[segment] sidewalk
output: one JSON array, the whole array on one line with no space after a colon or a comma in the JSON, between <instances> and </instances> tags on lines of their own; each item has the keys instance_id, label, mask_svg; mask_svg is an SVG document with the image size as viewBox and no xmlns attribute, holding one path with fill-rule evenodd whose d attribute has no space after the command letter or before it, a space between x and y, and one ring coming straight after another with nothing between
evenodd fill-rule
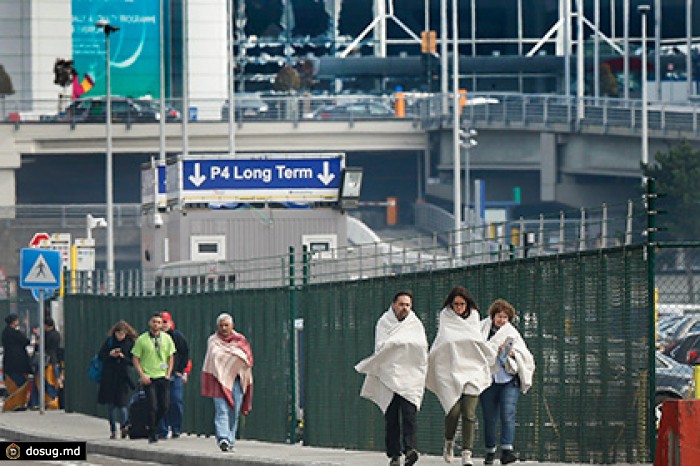
<instances>
[{"instance_id":1,"label":"sidewalk","mask_svg":"<svg viewBox=\"0 0 700 466\"><path fill-rule=\"evenodd\" d=\"M224 453L219 450L213 438L185 435L175 440L162 440L151 446L146 440L109 440L107 420L85 415L60 411L48 411L42 415L34 411L0 413L0 437L10 440L21 441L87 441L87 452L132 460L192 466L253 466L276 465L303 466L388 466L388 460L383 453L309 447L244 440L236 441L235 452ZM446 464L440 456L422 456L416 466L442 466ZM564 466L560 463L540 463L529 461L514 464L546 464L550 466ZM483 466L483 458L475 460L475 466ZM459 465L456 458L452 465Z\"/></svg>"}]
</instances>

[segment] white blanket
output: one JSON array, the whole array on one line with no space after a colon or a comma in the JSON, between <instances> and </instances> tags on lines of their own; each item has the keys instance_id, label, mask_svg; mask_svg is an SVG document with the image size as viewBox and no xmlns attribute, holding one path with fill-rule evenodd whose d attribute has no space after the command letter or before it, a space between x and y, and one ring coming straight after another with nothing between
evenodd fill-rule
<instances>
[{"instance_id":1,"label":"white blanket","mask_svg":"<svg viewBox=\"0 0 700 466\"><path fill-rule=\"evenodd\" d=\"M451 308L447 307L440 312L438 333L430 351L428 375L426 381L427 388L436 394L446 414L450 410L463 394L478 395L492 384L491 368L496 358L496 346L486 340L481 334L478 312L473 311L467 319L460 317Z\"/></svg>"},{"instance_id":2,"label":"white blanket","mask_svg":"<svg viewBox=\"0 0 700 466\"><path fill-rule=\"evenodd\" d=\"M508 337L513 338L513 344L512 349L514 356L510 357L513 361L509 365L517 367L517 374L520 380L520 389L522 393L525 393L531 388L535 366L534 359L524 340L516 328L510 322L506 322L493 336L489 341L498 346L502 345ZM492 324L492 319L489 316L481 321L481 331L484 338L487 338ZM494 365L492 368L494 375L498 370L497 362L494 361Z\"/></svg>"},{"instance_id":3,"label":"white blanket","mask_svg":"<svg viewBox=\"0 0 700 466\"><path fill-rule=\"evenodd\" d=\"M356 364L355 369L366 376L360 395L374 402L385 413L395 393L400 395L420 409L423 397L427 367L427 354L428 346L424 328L419 318L412 312L401 322L397 318L390 307L378 320L375 332L375 353Z\"/></svg>"}]
</instances>

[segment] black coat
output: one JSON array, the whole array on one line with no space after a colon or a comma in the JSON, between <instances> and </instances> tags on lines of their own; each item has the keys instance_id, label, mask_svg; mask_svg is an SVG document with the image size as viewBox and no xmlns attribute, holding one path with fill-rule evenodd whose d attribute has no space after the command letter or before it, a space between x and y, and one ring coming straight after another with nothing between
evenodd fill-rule
<instances>
[{"instance_id":1,"label":"black coat","mask_svg":"<svg viewBox=\"0 0 700 466\"><path fill-rule=\"evenodd\" d=\"M32 373L32 370L29 356L27 352L26 347L30 344L30 340L22 333L18 329L14 329L8 325L2 332L2 344L4 348L3 365L3 369L5 373L20 373L25 374Z\"/></svg>"},{"instance_id":2,"label":"black coat","mask_svg":"<svg viewBox=\"0 0 700 466\"><path fill-rule=\"evenodd\" d=\"M130 392L136 387L131 375L133 365L131 351L134 345L134 341L128 337L120 342L113 336L106 339L97 355L104 363L98 394L98 403L103 404L113 404L117 406L128 406ZM114 348L120 348L125 357L112 357L109 353Z\"/></svg>"}]
</instances>

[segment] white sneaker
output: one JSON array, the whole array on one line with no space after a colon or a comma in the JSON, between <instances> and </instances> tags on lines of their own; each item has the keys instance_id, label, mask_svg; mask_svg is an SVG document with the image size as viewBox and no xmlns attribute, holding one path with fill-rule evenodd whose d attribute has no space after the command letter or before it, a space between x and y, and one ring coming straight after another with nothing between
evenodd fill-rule
<instances>
[{"instance_id":1,"label":"white sneaker","mask_svg":"<svg viewBox=\"0 0 700 466\"><path fill-rule=\"evenodd\" d=\"M472 452L469 450L463 450L462 453L462 465L465 466L473 466L474 464L472 460Z\"/></svg>"},{"instance_id":2,"label":"white sneaker","mask_svg":"<svg viewBox=\"0 0 700 466\"><path fill-rule=\"evenodd\" d=\"M445 440L443 455L444 461L447 463L451 463L454 458L453 451L453 440Z\"/></svg>"}]
</instances>

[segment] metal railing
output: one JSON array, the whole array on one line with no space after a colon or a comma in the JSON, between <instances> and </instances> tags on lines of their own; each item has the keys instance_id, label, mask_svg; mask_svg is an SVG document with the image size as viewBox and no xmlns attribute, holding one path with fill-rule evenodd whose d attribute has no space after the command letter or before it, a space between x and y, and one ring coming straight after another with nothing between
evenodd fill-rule
<instances>
[{"instance_id":1,"label":"metal railing","mask_svg":"<svg viewBox=\"0 0 700 466\"><path fill-rule=\"evenodd\" d=\"M238 125L258 121L343 121L350 122L368 120L419 119L425 129L451 125L452 99L439 94L417 93L404 93L391 95L261 95L251 100L248 96L235 105L235 120ZM464 102L463 119L475 124L555 128L576 129L589 128L641 130L641 99L630 99L585 97L580 102L574 97L549 94L471 93ZM58 102L54 99L40 100L24 100L8 98L0 102L0 122L15 124L66 124L73 125L105 122L82 117L66 110L71 101ZM700 107L695 102L679 103L651 102L648 109L648 128L670 134L697 135ZM226 99L217 98L191 99L191 107L187 113L192 123L209 123L228 121L228 104ZM159 121L151 114L136 114L129 106L123 115L119 115L114 123L130 125ZM180 123L182 112L182 99L167 99L166 107L176 110L178 115L165 119L169 124ZM581 118L578 114L579 104L583 107ZM403 105L397 106L397 100L403 100ZM399 106L405 109L396 113Z\"/></svg>"},{"instance_id":2,"label":"metal railing","mask_svg":"<svg viewBox=\"0 0 700 466\"><path fill-rule=\"evenodd\" d=\"M457 230L435 231L430 233L369 243L351 245L326 251L316 252L291 248L289 254L240 260L209 262L188 262L167 264L157 269L123 270L115 273L116 294L125 296L190 294L212 291L274 287L286 287L293 278L306 284L356 280L506 261L516 259L599 249L632 244L641 240L640 236L643 208L630 201L626 204L583 209L502 223L485 223ZM74 273L66 278L69 293L105 294L107 277L104 271Z\"/></svg>"}]
</instances>

